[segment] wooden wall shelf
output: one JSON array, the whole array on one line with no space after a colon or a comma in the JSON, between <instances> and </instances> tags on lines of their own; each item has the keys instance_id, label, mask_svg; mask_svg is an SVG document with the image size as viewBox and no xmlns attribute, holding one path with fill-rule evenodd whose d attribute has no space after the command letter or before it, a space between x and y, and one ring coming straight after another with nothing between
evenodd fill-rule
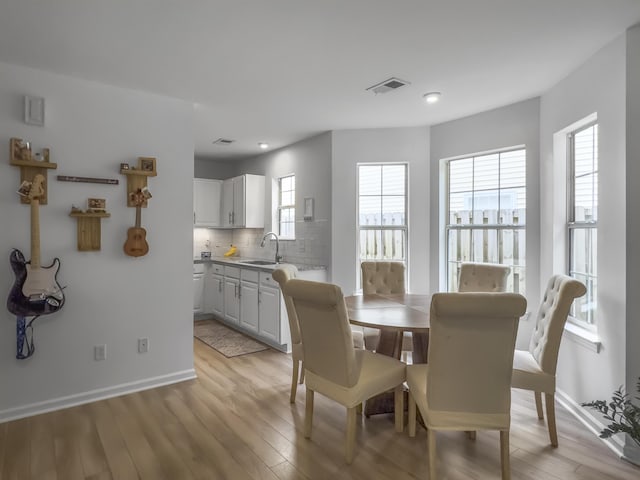
<instances>
[{"instance_id":1,"label":"wooden wall shelf","mask_svg":"<svg viewBox=\"0 0 640 480\"><path fill-rule=\"evenodd\" d=\"M18 138L10 138L10 164L14 166L19 166L21 175L20 183L26 181L31 183L37 174L41 174L45 180L43 184L44 193L40 198L40 205L46 205L48 202L48 177L47 173L49 169L57 169L57 163L49 162L49 148L43 149L44 157L43 161L34 160L31 154L31 150L27 150L21 147L23 140ZM31 203L27 197L21 197L21 203L26 204Z\"/></svg>"},{"instance_id":2,"label":"wooden wall shelf","mask_svg":"<svg viewBox=\"0 0 640 480\"><path fill-rule=\"evenodd\" d=\"M104 212L80 212L72 211L69 215L72 217L77 218L77 249L80 251L101 251L101 219L111 217L110 213Z\"/></svg>"},{"instance_id":3,"label":"wooden wall shelf","mask_svg":"<svg viewBox=\"0 0 640 480\"><path fill-rule=\"evenodd\" d=\"M132 194L147 187L147 181L148 177L153 177L157 176L155 158L151 157L138 157L138 166L134 169L120 169L120 173L126 176L127 180L127 207L137 207L136 203L132 199ZM153 164L153 170L143 170L142 167L143 162L149 162ZM147 206L147 199L141 206L145 209Z\"/></svg>"}]
</instances>

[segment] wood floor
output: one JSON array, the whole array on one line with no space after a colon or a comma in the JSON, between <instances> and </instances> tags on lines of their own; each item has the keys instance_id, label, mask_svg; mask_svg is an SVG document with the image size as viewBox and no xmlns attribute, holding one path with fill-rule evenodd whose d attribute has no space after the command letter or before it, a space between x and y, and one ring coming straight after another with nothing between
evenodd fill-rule
<instances>
[{"instance_id":1,"label":"wood floor","mask_svg":"<svg viewBox=\"0 0 640 480\"><path fill-rule=\"evenodd\" d=\"M395 433L392 416L362 417L358 428L355 460L351 466L345 464L343 454L346 415L345 410L320 395L316 395L313 437L307 441L302 434L304 411L304 386L300 387L295 405L288 403L291 367L290 357L272 350L228 359L198 341L194 341L195 364L199 379L6 423L0 425L0 480L148 479L152 480L215 479L243 480L310 479L427 479L426 431L420 430L415 438ZM560 448L550 448L545 425L536 418L532 393L514 391L511 442L512 479L571 480L640 479L640 470L618 458L559 405L557 413ZM500 479L499 435L492 432L478 432L477 441L471 441L462 433L437 433L438 469L441 480Z\"/></svg>"}]
</instances>

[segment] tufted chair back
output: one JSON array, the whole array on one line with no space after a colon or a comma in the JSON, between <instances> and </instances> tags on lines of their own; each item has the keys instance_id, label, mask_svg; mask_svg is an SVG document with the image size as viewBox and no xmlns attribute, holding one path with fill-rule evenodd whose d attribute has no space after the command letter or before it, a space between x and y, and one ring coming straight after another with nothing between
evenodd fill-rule
<instances>
[{"instance_id":1,"label":"tufted chair back","mask_svg":"<svg viewBox=\"0 0 640 480\"><path fill-rule=\"evenodd\" d=\"M464 263L460 265L458 292L506 292L507 280L510 271L510 267L498 264L482 263Z\"/></svg>"},{"instance_id":2,"label":"tufted chair back","mask_svg":"<svg viewBox=\"0 0 640 480\"><path fill-rule=\"evenodd\" d=\"M301 344L301 339L297 317L291 298L286 295L283 295L288 318L289 321L291 340L293 344ZM284 285L288 281L297 277L298 269L294 265L288 264L282 264L272 272L272 278L278 282L282 291Z\"/></svg>"},{"instance_id":3,"label":"tufted chair back","mask_svg":"<svg viewBox=\"0 0 640 480\"><path fill-rule=\"evenodd\" d=\"M559 348L564 328L574 298L580 297L586 293L586 287L580 281L568 276L559 274L551 277L549 281L541 304L538 313L533 333L530 341L529 350L544 373L555 375Z\"/></svg>"},{"instance_id":4,"label":"tufted chair back","mask_svg":"<svg viewBox=\"0 0 640 480\"><path fill-rule=\"evenodd\" d=\"M399 262L366 261L361 263L362 281L363 294L372 294L377 293L386 294L405 293L405 267L403 263Z\"/></svg>"},{"instance_id":5,"label":"tufted chair back","mask_svg":"<svg viewBox=\"0 0 640 480\"><path fill-rule=\"evenodd\" d=\"M283 293L291 298L298 318L304 348L305 362L305 369L310 372L343 387L352 387L357 383L360 373L360 367L357 363L347 311L342 292L339 286L328 283L293 279L284 284Z\"/></svg>"}]
</instances>

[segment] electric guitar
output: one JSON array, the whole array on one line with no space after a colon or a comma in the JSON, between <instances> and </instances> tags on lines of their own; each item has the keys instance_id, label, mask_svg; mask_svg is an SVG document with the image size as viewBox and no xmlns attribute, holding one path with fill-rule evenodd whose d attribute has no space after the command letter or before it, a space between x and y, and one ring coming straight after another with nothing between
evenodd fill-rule
<instances>
[{"instance_id":1,"label":"electric guitar","mask_svg":"<svg viewBox=\"0 0 640 480\"><path fill-rule=\"evenodd\" d=\"M123 247L125 254L135 257L145 256L149 250L149 246L146 240L146 230L141 227L141 206L147 198L141 190L138 191L131 194L131 197L136 206L136 220L135 227L129 227L127 234L127 239Z\"/></svg>"},{"instance_id":2,"label":"electric guitar","mask_svg":"<svg viewBox=\"0 0 640 480\"><path fill-rule=\"evenodd\" d=\"M30 200L31 222L31 260L27 261L20 250L14 249L10 255L10 263L15 276L15 281L7 301L7 307L10 312L19 316L33 316L53 313L61 309L64 303L65 299L62 289L57 281L57 276L60 266L60 261L57 257L49 267L42 267L40 261L39 201L44 193L44 177L37 173L28 189L27 196Z\"/></svg>"}]
</instances>

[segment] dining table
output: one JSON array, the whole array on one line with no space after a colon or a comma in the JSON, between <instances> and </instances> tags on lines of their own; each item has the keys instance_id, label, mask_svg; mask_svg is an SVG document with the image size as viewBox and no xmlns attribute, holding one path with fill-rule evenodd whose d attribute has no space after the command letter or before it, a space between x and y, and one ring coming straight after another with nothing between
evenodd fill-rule
<instances>
[{"instance_id":1,"label":"dining table","mask_svg":"<svg viewBox=\"0 0 640 480\"><path fill-rule=\"evenodd\" d=\"M408 294L367 294L347 296L345 300L350 323L359 326L380 329L380 334L376 353L386 355L400 359L402 354L402 345L405 332L410 332L412 339L412 363L427 363L429 332L429 312L431 300L431 295L425 294ZM393 393L386 392L365 402L364 412L367 417L374 414L393 412Z\"/></svg>"}]
</instances>

